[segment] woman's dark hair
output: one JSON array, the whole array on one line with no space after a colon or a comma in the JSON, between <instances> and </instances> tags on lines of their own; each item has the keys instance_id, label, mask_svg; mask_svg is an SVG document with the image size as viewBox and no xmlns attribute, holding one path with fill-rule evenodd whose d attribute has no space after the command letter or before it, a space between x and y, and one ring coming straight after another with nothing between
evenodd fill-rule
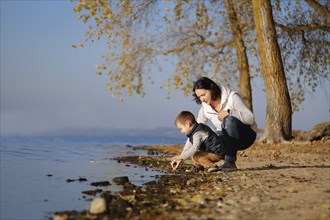
<instances>
[{"instance_id":1,"label":"woman's dark hair","mask_svg":"<svg viewBox=\"0 0 330 220\"><path fill-rule=\"evenodd\" d=\"M194 99L198 105L202 103L200 99L197 96L195 92L195 90L199 89L203 89L211 91L211 98L212 100L216 100L217 98L221 97L221 90L219 86L212 80L206 77L200 77L193 85L193 93Z\"/></svg>"}]
</instances>

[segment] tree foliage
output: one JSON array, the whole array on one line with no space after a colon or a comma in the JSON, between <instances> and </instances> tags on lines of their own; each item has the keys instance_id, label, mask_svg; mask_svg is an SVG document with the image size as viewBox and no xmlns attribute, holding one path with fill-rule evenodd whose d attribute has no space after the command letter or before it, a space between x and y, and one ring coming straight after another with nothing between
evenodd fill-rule
<instances>
[{"instance_id":1,"label":"tree foliage","mask_svg":"<svg viewBox=\"0 0 330 220\"><path fill-rule=\"evenodd\" d=\"M123 90L127 90L129 95L137 94L144 95L143 88L144 78L149 77L153 73L147 68L151 63L157 66L157 56L167 56L177 68L175 70L164 84L164 87L184 90L185 95L190 94L192 82L199 76L207 75L223 84L228 85L238 81L237 61L233 47L233 40L223 1L198 1L178 0L174 2L170 1L105 1L81 0L76 6L74 10L78 15L78 19L89 25L84 43L105 37L108 47L107 52L103 57L105 62L97 67L99 69L98 74L107 73L109 77L109 90L113 91L113 95L121 95ZM246 3L242 2L239 6L238 13L242 13ZM246 28L243 32L252 30ZM246 27L243 21L242 26Z\"/></svg>"},{"instance_id":2,"label":"tree foliage","mask_svg":"<svg viewBox=\"0 0 330 220\"><path fill-rule=\"evenodd\" d=\"M227 86L238 88L232 83L239 81L238 65L232 31L224 1L204 0L120 0L116 1L102 0L79 0L74 8L77 18L88 25L85 38L80 47L84 44L102 38L107 42L106 52L103 56L103 63L97 66L99 74L107 74L109 78L108 87L114 96L133 95L133 94L144 95L143 85L146 78L151 79L154 69L150 66L162 68L158 61L159 57L166 57L176 68L164 84L166 88L181 89L186 96L191 93L192 82L199 76L206 75ZM319 84L329 83L329 24L327 20L329 5L326 0L305 0L308 4L303 1L282 1L278 0L272 2L273 13L281 52L294 112L299 110L299 104L304 101L306 95L314 91ZM258 76L260 72L259 59L257 53L257 46L251 1L233 1L233 6L237 14L237 20L240 25L248 59L251 78Z\"/></svg>"},{"instance_id":3,"label":"tree foliage","mask_svg":"<svg viewBox=\"0 0 330 220\"><path fill-rule=\"evenodd\" d=\"M142 24L137 21L140 20L147 27L148 15L147 11L152 7L152 1L116 1L112 2L107 0L88 0L79 2L74 9L75 13L79 14L77 18L88 25L84 41L81 45L81 48L84 43L105 37L107 44L107 53L103 55L104 63L96 66L98 70L97 74L105 73L109 76L108 87L109 91L114 91L113 96L120 94L123 89L127 89L128 94L131 95L135 92L140 95L144 95L142 85L143 73L142 71L146 63L152 60L152 50L148 45L149 43L145 32L142 32L135 23Z\"/></svg>"},{"instance_id":4,"label":"tree foliage","mask_svg":"<svg viewBox=\"0 0 330 220\"><path fill-rule=\"evenodd\" d=\"M325 17L320 16L314 9L310 7L303 1L278 1L273 5L274 11L274 18L277 28L278 41L280 46L287 79L288 87L289 87L293 111L299 111L299 105L305 100L306 95L316 91L317 87L321 86L328 85L329 81L330 65L330 24ZM330 3L323 0L323 6L320 3L319 6L324 8L329 11L330 9ZM309 1L318 3L313 0L307 0Z\"/></svg>"},{"instance_id":5,"label":"tree foliage","mask_svg":"<svg viewBox=\"0 0 330 220\"><path fill-rule=\"evenodd\" d=\"M177 67L163 86L183 90L186 95L190 94L192 81L202 75L208 75L212 78L228 86L233 86L231 82L239 82L238 66L230 24L224 2L220 1L197 1L179 0L175 1L139 0L132 1L128 0L113 1L103 0L80 0L73 11L78 14L77 18L89 25L84 41L80 46L87 42L104 37L108 45L107 52L103 55L104 61L101 65L97 65L98 74L105 73L109 76L108 87L114 95L121 95L126 90L129 96L135 94L144 95L143 86L144 78L151 78L152 72L151 64L161 67L157 62L159 55L165 55ZM294 111L299 111L299 104L305 100L306 94L315 91L316 87L329 79L329 26L325 17L319 16L316 11L301 1L278 1L273 2L274 16L283 60ZM257 49L251 3L247 1L234 1L234 5L246 47L249 61L251 77L257 76L260 72L259 62L256 53ZM324 1L320 6L329 10L329 5Z\"/></svg>"}]
</instances>

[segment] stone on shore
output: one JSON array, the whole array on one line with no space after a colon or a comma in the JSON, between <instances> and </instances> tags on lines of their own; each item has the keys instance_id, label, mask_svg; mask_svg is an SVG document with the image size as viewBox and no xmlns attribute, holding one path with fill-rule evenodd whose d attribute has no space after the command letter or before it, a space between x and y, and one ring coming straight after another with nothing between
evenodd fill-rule
<instances>
[{"instance_id":1,"label":"stone on shore","mask_svg":"<svg viewBox=\"0 0 330 220\"><path fill-rule=\"evenodd\" d=\"M91 203L89 212L92 214L101 214L106 212L107 211L107 207L106 200L103 198L95 198Z\"/></svg>"}]
</instances>

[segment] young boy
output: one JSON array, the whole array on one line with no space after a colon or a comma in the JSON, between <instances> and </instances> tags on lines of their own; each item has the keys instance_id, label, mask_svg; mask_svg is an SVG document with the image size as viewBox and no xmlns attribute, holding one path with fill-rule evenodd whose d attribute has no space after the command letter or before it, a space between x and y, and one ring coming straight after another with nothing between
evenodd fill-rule
<instances>
[{"instance_id":1,"label":"young boy","mask_svg":"<svg viewBox=\"0 0 330 220\"><path fill-rule=\"evenodd\" d=\"M180 155L174 156L171 163L173 170L176 170L181 162L191 157L193 161L194 165L193 169L188 171L197 171L204 170L204 168L209 168L213 166L222 159L224 158L224 151L223 142L220 136L217 135L211 128L204 124L197 123L195 117L191 112L187 111L183 111L175 118L175 124L177 128L189 138L186 143Z\"/></svg>"}]
</instances>

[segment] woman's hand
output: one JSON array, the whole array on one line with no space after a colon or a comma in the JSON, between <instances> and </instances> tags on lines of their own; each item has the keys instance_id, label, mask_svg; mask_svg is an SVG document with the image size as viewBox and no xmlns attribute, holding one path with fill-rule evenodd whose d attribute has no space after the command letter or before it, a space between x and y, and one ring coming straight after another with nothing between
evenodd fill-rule
<instances>
[{"instance_id":1,"label":"woman's hand","mask_svg":"<svg viewBox=\"0 0 330 220\"><path fill-rule=\"evenodd\" d=\"M218 119L221 121L225 118L229 116L229 115L228 111L220 111L218 114Z\"/></svg>"}]
</instances>

